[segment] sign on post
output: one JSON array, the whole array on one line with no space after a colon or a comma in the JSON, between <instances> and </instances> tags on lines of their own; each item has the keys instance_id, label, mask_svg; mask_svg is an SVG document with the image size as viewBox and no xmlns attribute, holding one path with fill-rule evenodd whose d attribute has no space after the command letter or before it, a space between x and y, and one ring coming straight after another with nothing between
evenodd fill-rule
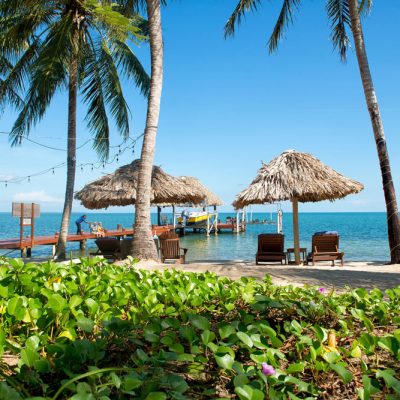
<instances>
[{"instance_id":1,"label":"sign on post","mask_svg":"<svg viewBox=\"0 0 400 400\"><path fill-rule=\"evenodd\" d=\"M34 245L34 219L40 217L40 205L33 203L16 203L12 202L12 216L20 218L20 243L21 249L23 249L24 235L24 227L31 227L30 244L30 249L32 249ZM29 247L28 245L24 247Z\"/></svg>"}]
</instances>

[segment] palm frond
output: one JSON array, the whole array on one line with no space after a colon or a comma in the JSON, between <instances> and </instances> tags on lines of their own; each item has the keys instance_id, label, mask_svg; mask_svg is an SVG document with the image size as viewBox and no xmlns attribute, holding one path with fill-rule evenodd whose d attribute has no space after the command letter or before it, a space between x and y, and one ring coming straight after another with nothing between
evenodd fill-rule
<instances>
[{"instance_id":1,"label":"palm frond","mask_svg":"<svg viewBox=\"0 0 400 400\"><path fill-rule=\"evenodd\" d=\"M224 30L225 34L225 38L234 34L236 25L240 25L242 19L246 12L252 11L256 11L258 6L261 2L261 0L240 0L232 14L229 18L225 25Z\"/></svg>"},{"instance_id":2,"label":"palm frond","mask_svg":"<svg viewBox=\"0 0 400 400\"><path fill-rule=\"evenodd\" d=\"M8 73L5 78L0 84L0 108L4 108L5 104L9 103L14 107L18 108L22 105L20 93L24 93L26 85L28 84L31 66L37 58L38 54L38 49L41 43L40 39L36 39L26 50L22 56L20 57L15 66L9 65Z\"/></svg>"},{"instance_id":3,"label":"palm frond","mask_svg":"<svg viewBox=\"0 0 400 400\"><path fill-rule=\"evenodd\" d=\"M88 104L87 113L85 118L88 127L95 136L93 146L94 149L102 160L108 159L109 155L109 138L110 134L109 129L109 124L105 106L105 102L102 84L101 72L99 68L99 64L94 47L90 45L85 56L86 60L85 78L82 90L83 99L84 103Z\"/></svg>"},{"instance_id":4,"label":"palm frond","mask_svg":"<svg viewBox=\"0 0 400 400\"><path fill-rule=\"evenodd\" d=\"M295 11L299 6L302 0L283 0L283 2L281 10L277 20L273 31L269 39L268 43L269 51L270 53L274 52L278 47L280 39L281 40L288 25L293 23L293 15Z\"/></svg>"},{"instance_id":5,"label":"palm frond","mask_svg":"<svg viewBox=\"0 0 400 400\"><path fill-rule=\"evenodd\" d=\"M373 4L373 0L360 0L359 5L359 12L360 14L365 15L369 14L372 8Z\"/></svg>"},{"instance_id":6,"label":"palm frond","mask_svg":"<svg viewBox=\"0 0 400 400\"><path fill-rule=\"evenodd\" d=\"M10 141L13 146L20 144L23 136L29 134L30 128L42 119L56 91L66 85L68 74L68 67L71 57L71 50L74 45L72 32L73 28L72 19L67 16L54 25L41 47L38 55L35 61L30 68L30 86L25 97L23 105L10 134Z\"/></svg>"},{"instance_id":7,"label":"palm frond","mask_svg":"<svg viewBox=\"0 0 400 400\"><path fill-rule=\"evenodd\" d=\"M328 16L331 22L331 26L332 32L330 37L333 44L334 48L338 50L340 57L343 62L346 62L347 54L347 50L350 44L350 40L347 31L351 24L349 11L348 0L328 0L326 7Z\"/></svg>"},{"instance_id":8,"label":"palm frond","mask_svg":"<svg viewBox=\"0 0 400 400\"><path fill-rule=\"evenodd\" d=\"M126 139L129 137L129 108L124 97L117 69L110 50L106 41L103 39L100 46L98 46L98 58L101 71L102 85L103 88L105 101L115 121L117 127L121 135Z\"/></svg>"},{"instance_id":9,"label":"palm frond","mask_svg":"<svg viewBox=\"0 0 400 400\"><path fill-rule=\"evenodd\" d=\"M150 87L150 78L140 62L132 50L126 43L116 40L112 42L111 51L112 49L112 55L116 62L117 66L126 77L134 81L136 85L140 90L143 95L147 97L149 95Z\"/></svg>"}]
</instances>

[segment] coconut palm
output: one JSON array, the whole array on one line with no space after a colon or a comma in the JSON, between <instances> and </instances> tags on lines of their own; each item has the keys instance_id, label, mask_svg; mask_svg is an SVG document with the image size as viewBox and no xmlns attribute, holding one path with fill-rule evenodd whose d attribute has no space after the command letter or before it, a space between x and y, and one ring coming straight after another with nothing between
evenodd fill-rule
<instances>
[{"instance_id":1,"label":"coconut palm","mask_svg":"<svg viewBox=\"0 0 400 400\"><path fill-rule=\"evenodd\" d=\"M76 162L76 117L78 90L87 108L86 120L89 130L94 134L94 148L102 159L106 160L109 154L109 115L113 118L120 134L127 140L129 133L129 110L123 94L120 79L121 75L134 82L144 95L148 95L150 79L130 47L130 43L145 39L140 30L143 20L135 14L128 18L120 13L111 2L95 0L2 0L0 4L0 86L0 111L7 104L17 108L19 113L10 134L11 145L20 144L29 133L32 127L43 118L55 93L60 90L68 89L67 177L65 199L57 251L58 258L65 258L65 249L73 198Z\"/></svg>"},{"instance_id":2,"label":"coconut palm","mask_svg":"<svg viewBox=\"0 0 400 400\"><path fill-rule=\"evenodd\" d=\"M153 166L155 150L156 137L158 126L163 79L163 45L161 15L161 4L164 0L120 0L118 3L124 7L124 12L127 16L132 12L137 12L139 8L145 8L147 12L148 28L148 32L150 44L151 64L151 79L146 121L146 125L144 135L141 153L135 210L135 233L131 252L132 256L142 259L154 259L158 257L151 230L151 216L150 212L151 192L151 178Z\"/></svg>"},{"instance_id":3,"label":"coconut palm","mask_svg":"<svg viewBox=\"0 0 400 400\"><path fill-rule=\"evenodd\" d=\"M388 151L382 121L370 71L363 35L360 15L370 9L372 5L372 0L327 0L326 7L327 13L331 23L331 39L334 46L338 51L342 61L346 61L347 50L350 43L348 28L352 32L365 98L370 116L379 159L386 205L388 233L391 263L400 263L400 228L397 203L390 165ZM293 15L300 5L301 0L283 0L282 7L268 43L270 54L276 50L286 28L293 21ZM245 13L249 11L255 11L263 0L240 0L225 26L225 36L233 35L236 24L240 24Z\"/></svg>"}]
</instances>

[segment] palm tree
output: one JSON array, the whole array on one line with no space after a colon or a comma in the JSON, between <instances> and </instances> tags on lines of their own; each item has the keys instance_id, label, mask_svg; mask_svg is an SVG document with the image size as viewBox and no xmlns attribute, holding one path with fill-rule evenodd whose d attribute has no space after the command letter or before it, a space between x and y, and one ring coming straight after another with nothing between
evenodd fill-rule
<instances>
[{"instance_id":1,"label":"palm tree","mask_svg":"<svg viewBox=\"0 0 400 400\"><path fill-rule=\"evenodd\" d=\"M331 23L331 39L334 45L338 50L341 60L346 61L347 51L350 41L347 31L349 27L352 33L365 97L371 121L379 159L386 205L388 234L391 263L400 263L400 228L397 203L390 165L383 125L370 71L363 35L360 14L369 10L372 5L372 0L327 0L326 10ZM276 50L286 28L293 21L293 14L299 7L301 0L283 0L282 7L274 28L268 42L270 54ZM240 24L244 13L251 10L255 11L263 0L240 0L225 26L225 36L234 35L235 24Z\"/></svg>"},{"instance_id":2,"label":"palm tree","mask_svg":"<svg viewBox=\"0 0 400 400\"><path fill-rule=\"evenodd\" d=\"M140 89L143 95L148 96L150 79L129 45L133 41L137 42L146 39L142 34L139 26L143 25L143 20L135 14L128 18L120 13L110 1L86 0L11 0L0 2L0 62L0 112L8 104L18 109L19 113L10 134L11 145L21 144L23 138L29 134L31 128L42 119L55 93L59 90L68 89L67 179L64 205L57 251L57 258L64 258L68 230L73 198L76 162L76 115L78 94L80 90L82 100L87 106L86 122L89 129L94 135L94 148L103 161L109 156L109 114L113 117L116 127L125 140L129 137L129 110L123 94L120 79L120 74L134 82Z\"/></svg>"},{"instance_id":3,"label":"palm tree","mask_svg":"<svg viewBox=\"0 0 400 400\"><path fill-rule=\"evenodd\" d=\"M153 166L155 150L156 137L158 126L163 79L163 43L161 17L161 4L164 0L122 0L118 3L124 5L124 10L127 15L131 12L137 12L139 7L146 8L147 14L151 59L151 79L146 122L141 154L135 211L135 233L131 251L131 255L140 259L155 259L158 257L151 230L151 206L150 202L151 188L151 177Z\"/></svg>"}]
</instances>

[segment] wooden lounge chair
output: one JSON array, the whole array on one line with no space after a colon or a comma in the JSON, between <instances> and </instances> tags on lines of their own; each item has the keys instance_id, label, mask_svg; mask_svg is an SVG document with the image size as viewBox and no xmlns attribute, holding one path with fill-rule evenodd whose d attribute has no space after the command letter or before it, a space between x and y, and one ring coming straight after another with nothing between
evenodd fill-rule
<instances>
[{"instance_id":1,"label":"wooden lounge chair","mask_svg":"<svg viewBox=\"0 0 400 400\"><path fill-rule=\"evenodd\" d=\"M98 250L94 253L90 253L90 255L102 255L104 258L116 260L121 258L121 251L120 242L118 239L110 237L105 237L103 238L99 238L95 240L96 245L98 246Z\"/></svg>"},{"instance_id":2,"label":"wooden lounge chair","mask_svg":"<svg viewBox=\"0 0 400 400\"><path fill-rule=\"evenodd\" d=\"M172 231L167 231L162 233L158 236L158 237L161 242L161 240L170 239L175 239L179 238L179 236L176 232Z\"/></svg>"},{"instance_id":3,"label":"wooden lounge chair","mask_svg":"<svg viewBox=\"0 0 400 400\"><path fill-rule=\"evenodd\" d=\"M307 259L307 263L311 262L315 266L315 262L322 261L332 261L332 266L334 266L336 260L340 260L343 267L344 261L344 252L339 252L339 235L335 234L314 234L312 238L312 252L308 255Z\"/></svg>"},{"instance_id":4,"label":"wooden lounge chair","mask_svg":"<svg viewBox=\"0 0 400 400\"><path fill-rule=\"evenodd\" d=\"M258 237L258 250L256 256L256 262L257 266L260 262L281 262L281 264L286 263L286 254L284 251L284 235L280 234L259 234Z\"/></svg>"},{"instance_id":5,"label":"wooden lounge chair","mask_svg":"<svg viewBox=\"0 0 400 400\"><path fill-rule=\"evenodd\" d=\"M181 248L180 245L179 238L168 238L166 239L161 239L159 243L160 243L161 262L165 262L165 260L176 260L176 264L185 264L185 257L188 250L185 248Z\"/></svg>"}]
</instances>

